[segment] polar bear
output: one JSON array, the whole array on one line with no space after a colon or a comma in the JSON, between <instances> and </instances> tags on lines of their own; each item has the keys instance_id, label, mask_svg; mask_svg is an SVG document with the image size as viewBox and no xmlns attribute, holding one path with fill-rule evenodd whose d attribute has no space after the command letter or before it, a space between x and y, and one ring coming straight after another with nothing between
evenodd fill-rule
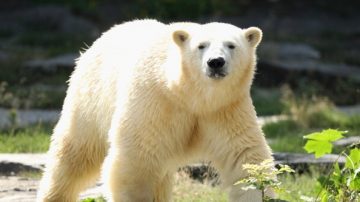
<instances>
[{"instance_id":1,"label":"polar bear","mask_svg":"<svg viewBox=\"0 0 360 202\"><path fill-rule=\"evenodd\" d=\"M95 181L102 171L109 201L136 202L171 201L172 174L182 165L200 160L210 161L219 172L223 187L228 188L230 201L261 201L261 194L257 191L243 191L240 186L233 186L234 182L246 176L241 165L245 163L258 163L266 159L271 159L271 151L257 122L257 118L250 95L250 88L253 78L256 60L256 49L262 37L262 31L254 26L245 30L229 24L219 23L198 24L189 22L165 24L151 19L132 21L115 26L100 37L77 61L76 68L71 76L60 119L55 128L52 136L48 160L38 193L38 201L76 201L79 192Z\"/></svg>"}]
</instances>

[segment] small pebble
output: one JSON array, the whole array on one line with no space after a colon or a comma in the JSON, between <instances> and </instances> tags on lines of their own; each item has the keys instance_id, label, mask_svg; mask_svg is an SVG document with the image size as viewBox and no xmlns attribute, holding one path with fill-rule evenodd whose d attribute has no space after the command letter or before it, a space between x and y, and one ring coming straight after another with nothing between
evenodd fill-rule
<instances>
[{"instance_id":1,"label":"small pebble","mask_svg":"<svg viewBox=\"0 0 360 202\"><path fill-rule=\"evenodd\" d=\"M29 188L28 191L31 192L36 192L38 190L34 188Z\"/></svg>"},{"instance_id":2,"label":"small pebble","mask_svg":"<svg viewBox=\"0 0 360 202\"><path fill-rule=\"evenodd\" d=\"M16 188L12 189L15 191L21 192L26 191L24 189Z\"/></svg>"}]
</instances>

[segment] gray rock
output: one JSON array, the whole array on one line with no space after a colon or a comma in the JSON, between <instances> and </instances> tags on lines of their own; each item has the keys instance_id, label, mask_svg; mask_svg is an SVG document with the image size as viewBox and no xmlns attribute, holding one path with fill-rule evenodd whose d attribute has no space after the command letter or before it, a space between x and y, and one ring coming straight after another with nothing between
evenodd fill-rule
<instances>
[{"instance_id":1,"label":"gray rock","mask_svg":"<svg viewBox=\"0 0 360 202\"><path fill-rule=\"evenodd\" d=\"M263 60L267 61L276 60L287 60L294 59L298 60L307 59L319 59L320 57L320 52L318 51L314 48L306 44L298 43L282 43L268 42L264 42L259 48L259 57Z\"/></svg>"},{"instance_id":2,"label":"gray rock","mask_svg":"<svg viewBox=\"0 0 360 202\"><path fill-rule=\"evenodd\" d=\"M17 187L13 189L14 191L19 192L25 192L27 190L23 189Z\"/></svg>"},{"instance_id":3,"label":"gray rock","mask_svg":"<svg viewBox=\"0 0 360 202\"><path fill-rule=\"evenodd\" d=\"M8 176L17 175L18 173L30 171L28 172L40 172L41 170L41 168L36 166L28 165L21 163L17 163L5 161L0 161L0 174L3 175Z\"/></svg>"},{"instance_id":4,"label":"gray rock","mask_svg":"<svg viewBox=\"0 0 360 202\"><path fill-rule=\"evenodd\" d=\"M71 54L60 55L53 58L47 59L42 60L42 59L33 60L25 62L24 65L26 67L35 70L42 70L46 72L55 72L59 69L57 68L62 68L73 69L75 65L75 59L79 57L79 54L69 53Z\"/></svg>"},{"instance_id":5,"label":"gray rock","mask_svg":"<svg viewBox=\"0 0 360 202\"><path fill-rule=\"evenodd\" d=\"M360 67L352 66L344 64L339 64L323 63L319 61L313 60L292 59L284 60L276 59L268 60L264 59L260 59L260 63L267 66L269 68L274 68L285 71L292 72L298 72L317 73L322 75L326 75L334 77L341 77L350 78L360 82Z\"/></svg>"},{"instance_id":6,"label":"gray rock","mask_svg":"<svg viewBox=\"0 0 360 202\"><path fill-rule=\"evenodd\" d=\"M86 35L96 37L99 35L99 31L97 27L91 22L83 18L73 15L68 8L62 6L56 5L43 5L41 6L32 7L26 8L22 8L8 12L3 12L0 16L0 25L6 26L7 30L15 33L30 29L37 28L43 30L49 30L55 32L66 33L78 35Z\"/></svg>"},{"instance_id":7,"label":"gray rock","mask_svg":"<svg viewBox=\"0 0 360 202\"><path fill-rule=\"evenodd\" d=\"M297 72L318 73L323 75L327 75L337 77L342 77L351 78L355 80L360 81L360 67L352 66L344 64L340 64L324 63L320 61L320 52L315 49L307 44L295 43L283 43L267 42L260 45L259 50L259 63L266 66L270 68L275 68L279 70L293 72Z\"/></svg>"},{"instance_id":8,"label":"gray rock","mask_svg":"<svg viewBox=\"0 0 360 202\"><path fill-rule=\"evenodd\" d=\"M39 172L42 170L45 164L46 160L46 154L0 154L0 174L3 175L15 175L19 173L24 171Z\"/></svg>"},{"instance_id":9,"label":"gray rock","mask_svg":"<svg viewBox=\"0 0 360 202\"><path fill-rule=\"evenodd\" d=\"M352 137L347 137L334 142L333 144L336 146L343 147L349 146L353 144L360 144L360 136L350 136Z\"/></svg>"},{"instance_id":10,"label":"gray rock","mask_svg":"<svg viewBox=\"0 0 360 202\"><path fill-rule=\"evenodd\" d=\"M16 122L17 126L22 127L27 126L32 124L43 123L54 123L58 120L60 115L60 111L58 110L16 110ZM9 119L11 111L8 109L0 108L0 128L5 128L11 126L11 123Z\"/></svg>"},{"instance_id":11,"label":"gray rock","mask_svg":"<svg viewBox=\"0 0 360 202\"><path fill-rule=\"evenodd\" d=\"M330 165L337 161L338 161L339 164L344 164L346 160L347 159L343 156L342 156L331 154L324 155L323 157L316 159L313 154L308 154L288 153L274 153L273 155L276 164L300 165L305 165L303 164L312 165Z\"/></svg>"},{"instance_id":12,"label":"gray rock","mask_svg":"<svg viewBox=\"0 0 360 202\"><path fill-rule=\"evenodd\" d=\"M360 114L360 105L352 105L350 106L338 106L337 109L342 112L346 114L351 116L353 115Z\"/></svg>"}]
</instances>

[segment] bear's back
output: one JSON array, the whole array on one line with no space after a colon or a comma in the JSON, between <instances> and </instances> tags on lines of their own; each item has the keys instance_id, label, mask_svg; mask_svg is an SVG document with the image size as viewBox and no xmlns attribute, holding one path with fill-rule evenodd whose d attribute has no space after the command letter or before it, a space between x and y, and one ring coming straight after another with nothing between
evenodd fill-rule
<instances>
[{"instance_id":1,"label":"bear's back","mask_svg":"<svg viewBox=\"0 0 360 202\"><path fill-rule=\"evenodd\" d=\"M70 79L69 85L68 94L63 107L65 111L77 113L81 113L84 120L91 123L95 131L99 131L106 132L110 126L111 117L115 110L115 102L123 102L119 99L126 97L134 76L134 69L152 47L161 41L166 34L167 26L164 24L154 20L135 20L135 21L117 25L112 28L95 41L91 47L83 53L78 60L74 71Z\"/></svg>"}]
</instances>

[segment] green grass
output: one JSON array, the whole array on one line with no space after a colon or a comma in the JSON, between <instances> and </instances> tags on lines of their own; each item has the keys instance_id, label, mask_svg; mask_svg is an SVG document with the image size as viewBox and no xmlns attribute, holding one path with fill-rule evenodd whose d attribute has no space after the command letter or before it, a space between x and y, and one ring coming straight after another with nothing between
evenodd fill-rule
<instances>
[{"instance_id":1,"label":"green grass","mask_svg":"<svg viewBox=\"0 0 360 202\"><path fill-rule=\"evenodd\" d=\"M279 114L284 110L284 106L281 102L281 91L278 89L269 89L253 88L251 92L254 105L258 115L263 116Z\"/></svg>"},{"instance_id":2,"label":"green grass","mask_svg":"<svg viewBox=\"0 0 360 202\"><path fill-rule=\"evenodd\" d=\"M0 153L36 153L45 152L49 149L50 139L51 130L49 126L33 126L25 129L10 130L6 131L0 131Z\"/></svg>"},{"instance_id":3,"label":"green grass","mask_svg":"<svg viewBox=\"0 0 360 202\"><path fill-rule=\"evenodd\" d=\"M299 133L303 132L303 130L295 121L291 120L282 120L277 122L265 124L262 128L264 133L265 133L267 138L271 138L284 137L288 136L293 137L294 132L295 133ZM293 134L288 134L291 133Z\"/></svg>"},{"instance_id":4,"label":"green grass","mask_svg":"<svg viewBox=\"0 0 360 202\"><path fill-rule=\"evenodd\" d=\"M222 190L218 187L213 187L207 183L203 184L199 182L189 179L186 174L182 173L177 173L176 178L173 189L172 197L174 202L224 202L228 201L227 198L227 194ZM96 198L87 198L82 200L81 202L105 202L106 200L102 197L98 197Z\"/></svg>"},{"instance_id":5,"label":"green grass","mask_svg":"<svg viewBox=\"0 0 360 202\"><path fill-rule=\"evenodd\" d=\"M42 176L42 172L30 171L22 171L18 173L15 175L22 177L27 178L40 180Z\"/></svg>"},{"instance_id":6,"label":"green grass","mask_svg":"<svg viewBox=\"0 0 360 202\"><path fill-rule=\"evenodd\" d=\"M281 186L285 191L278 193L278 197L284 200L291 201L304 201L304 200L300 198L304 197L311 198L310 202L311 201L316 201L314 200L319 192L319 187L317 183L317 178L319 177L319 173L315 172L312 174L306 174L298 175L300 174L292 175L289 174L278 176L282 184Z\"/></svg>"},{"instance_id":7,"label":"green grass","mask_svg":"<svg viewBox=\"0 0 360 202\"><path fill-rule=\"evenodd\" d=\"M211 201L216 202L224 202L228 201L228 197L226 192L218 187L213 187L206 183L204 184L194 181L190 179L186 176L179 173L175 181L173 192L173 201L178 202L207 202ZM303 175L295 174L296 175L287 174L278 176L282 184L281 187L284 190L276 194L280 198L289 201L304 201L300 198L305 197L315 199L319 191L319 187L317 183L317 178L319 177L319 173L315 171L310 174L301 174ZM106 200L102 197L98 197L96 198L87 198L82 200L82 202L105 202Z\"/></svg>"},{"instance_id":8,"label":"green grass","mask_svg":"<svg viewBox=\"0 0 360 202\"><path fill-rule=\"evenodd\" d=\"M301 135L303 134L297 134L299 135L289 137L289 136L282 137L278 137L273 139L268 140L270 146L274 152L287 152L302 153L306 153L303 147L305 143Z\"/></svg>"},{"instance_id":9,"label":"green grass","mask_svg":"<svg viewBox=\"0 0 360 202\"><path fill-rule=\"evenodd\" d=\"M210 201L219 202L226 202L227 200L227 196L225 192L218 187L213 187L208 183L202 184L196 181L194 181L188 178L185 173L179 173L176 178L173 191L173 197L175 202L206 202Z\"/></svg>"}]
</instances>

